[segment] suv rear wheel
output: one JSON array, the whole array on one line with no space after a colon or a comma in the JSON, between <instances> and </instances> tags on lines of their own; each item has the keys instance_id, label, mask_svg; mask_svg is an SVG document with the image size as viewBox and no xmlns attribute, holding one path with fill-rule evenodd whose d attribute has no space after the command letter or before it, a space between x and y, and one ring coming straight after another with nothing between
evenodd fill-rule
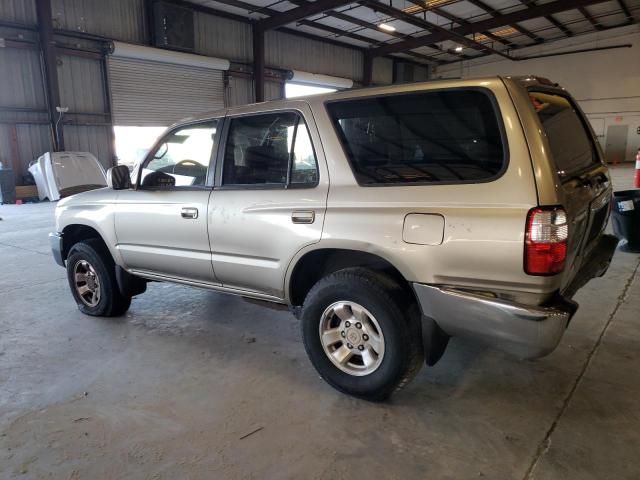
<instances>
[{"instance_id":1,"label":"suv rear wheel","mask_svg":"<svg viewBox=\"0 0 640 480\"><path fill-rule=\"evenodd\" d=\"M123 296L120 292L115 275L115 264L110 254L104 245L96 238L77 243L71 248L66 264L68 281L74 298L80 311L88 315L113 317L123 315L129 308L131 301L131 297Z\"/></svg>"},{"instance_id":2,"label":"suv rear wheel","mask_svg":"<svg viewBox=\"0 0 640 480\"><path fill-rule=\"evenodd\" d=\"M364 399L377 401L385 399L408 383L421 368L423 357L418 310L412 302L408 302L403 290L389 278L363 268L350 268L335 272L321 279L311 290L305 300L301 314L303 343L312 363L323 379L340 391Z\"/></svg>"}]
</instances>

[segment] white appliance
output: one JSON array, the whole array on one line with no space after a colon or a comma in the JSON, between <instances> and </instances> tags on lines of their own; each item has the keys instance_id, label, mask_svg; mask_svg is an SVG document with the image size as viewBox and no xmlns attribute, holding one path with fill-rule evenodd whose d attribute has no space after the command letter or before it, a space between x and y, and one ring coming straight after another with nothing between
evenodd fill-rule
<instances>
[{"instance_id":1,"label":"white appliance","mask_svg":"<svg viewBox=\"0 0 640 480\"><path fill-rule=\"evenodd\" d=\"M90 190L107 186L105 170L93 154L86 152L47 152L32 163L28 169L35 180L40 200L48 199L52 201L56 201L63 197Z\"/></svg>"}]
</instances>

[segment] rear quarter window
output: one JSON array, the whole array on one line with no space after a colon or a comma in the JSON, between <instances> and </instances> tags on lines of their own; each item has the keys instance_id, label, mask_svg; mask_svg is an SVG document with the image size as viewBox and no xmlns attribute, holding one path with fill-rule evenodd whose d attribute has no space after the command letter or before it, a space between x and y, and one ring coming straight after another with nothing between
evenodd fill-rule
<instances>
[{"instance_id":1,"label":"rear quarter window","mask_svg":"<svg viewBox=\"0 0 640 480\"><path fill-rule=\"evenodd\" d=\"M489 92L479 89L470 90L452 89L375 97L369 97L327 103L327 109L358 183L365 186L484 182L497 178L506 168L506 150L497 108Z\"/></svg>"},{"instance_id":2,"label":"rear quarter window","mask_svg":"<svg viewBox=\"0 0 640 480\"><path fill-rule=\"evenodd\" d=\"M570 99L561 95L535 91L530 91L529 96L534 109L539 119L547 139L555 165L560 176L566 176L582 171L599 163L597 152L593 141L584 121L572 103Z\"/></svg>"}]
</instances>

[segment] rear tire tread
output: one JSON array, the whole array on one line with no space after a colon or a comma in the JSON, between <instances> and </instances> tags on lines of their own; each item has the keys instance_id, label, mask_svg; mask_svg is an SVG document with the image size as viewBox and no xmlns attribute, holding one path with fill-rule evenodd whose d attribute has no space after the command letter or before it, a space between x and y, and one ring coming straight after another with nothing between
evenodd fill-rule
<instances>
[{"instance_id":1,"label":"rear tire tread","mask_svg":"<svg viewBox=\"0 0 640 480\"><path fill-rule=\"evenodd\" d=\"M403 337L402 342L406 347L406 355L400 367L400 373L396 378L392 379L382 388L375 391L360 393L351 390L342 386L314 364L321 377L332 386L341 392L371 401L384 401L392 394L399 391L407 385L421 369L424 357L421 336L421 327L418 307L412 297L393 279L383 274L360 267L356 267L336 271L324 277L313 286L306 297L302 309L302 321L318 321L318 319L305 319L305 311L315 299L325 289L340 284L365 287L366 291L382 305L395 321L403 322L406 328L399 328L399 334ZM303 332L303 342L308 355L312 358L312 352Z\"/></svg>"}]
</instances>

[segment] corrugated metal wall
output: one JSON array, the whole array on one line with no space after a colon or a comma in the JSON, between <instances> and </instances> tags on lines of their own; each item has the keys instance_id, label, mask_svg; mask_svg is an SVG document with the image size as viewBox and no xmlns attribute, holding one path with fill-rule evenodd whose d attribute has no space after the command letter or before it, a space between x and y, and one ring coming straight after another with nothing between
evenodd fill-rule
<instances>
[{"instance_id":1,"label":"corrugated metal wall","mask_svg":"<svg viewBox=\"0 0 640 480\"><path fill-rule=\"evenodd\" d=\"M224 58L239 62L243 62L248 63L252 61L252 42L251 27L249 24L228 19L222 18L199 12L196 12L194 20L195 34L195 45L196 53L211 56Z\"/></svg>"},{"instance_id":2,"label":"corrugated metal wall","mask_svg":"<svg viewBox=\"0 0 640 480\"><path fill-rule=\"evenodd\" d=\"M374 59L373 63L372 78L373 83L379 85L387 85L393 83L393 60L389 58L379 57Z\"/></svg>"},{"instance_id":3,"label":"corrugated metal wall","mask_svg":"<svg viewBox=\"0 0 640 480\"><path fill-rule=\"evenodd\" d=\"M41 72L39 51L28 49L0 48L0 106L39 108L46 109L45 98Z\"/></svg>"},{"instance_id":4,"label":"corrugated metal wall","mask_svg":"<svg viewBox=\"0 0 640 480\"><path fill-rule=\"evenodd\" d=\"M0 108L0 156L0 160L6 167L15 166L17 180L21 181L21 176L26 174L29 162L42 153L42 148L50 148L51 140L47 120L45 95L41 72L39 50L28 49L0 48ZM6 11L6 1L3 5Z\"/></svg>"},{"instance_id":5,"label":"corrugated metal wall","mask_svg":"<svg viewBox=\"0 0 640 480\"><path fill-rule=\"evenodd\" d=\"M110 127L100 126L64 125L65 146L67 151L91 152L97 158L105 168L113 167L112 160Z\"/></svg>"},{"instance_id":6,"label":"corrugated metal wall","mask_svg":"<svg viewBox=\"0 0 640 480\"><path fill-rule=\"evenodd\" d=\"M0 0L0 17L1 19L19 23L34 24L36 23L36 17L35 0Z\"/></svg>"},{"instance_id":7,"label":"corrugated metal wall","mask_svg":"<svg viewBox=\"0 0 640 480\"><path fill-rule=\"evenodd\" d=\"M58 74L61 105L69 108L69 112L64 117L82 125L64 125L63 130L66 151L85 151L94 154L106 169L112 165L113 155L110 147L111 137L111 126L106 124L109 120L107 100L103 79L103 64L100 58L90 58L68 55L59 55L58 60Z\"/></svg>"},{"instance_id":8,"label":"corrugated metal wall","mask_svg":"<svg viewBox=\"0 0 640 480\"><path fill-rule=\"evenodd\" d=\"M254 102L254 83L252 79L242 76L237 76L229 75L226 89L225 102L225 107L230 107L244 105ZM265 100L275 100L283 98L284 94L284 85L282 82L270 81L265 81Z\"/></svg>"},{"instance_id":9,"label":"corrugated metal wall","mask_svg":"<svg viewBox=\"0 0 640 480\"><path fill-rule=\"evenodd\" d=\"M271 81L265 81L264 97L266 101L275 100L284 98L284 83Z\"/></svg>"},{"instance_id":10,"label":"corrugated metal wall","mask_svg":"<svg viewBox=\"0 0 640 480\"><path fill-rule=\"evenodd\" d=\"M102 65L101 60L67 55L60 55L58 59L58 76L60 88L60 99L62 106L70 108L70 112L85 113L102 113L106 111L106 98L104 90Z\"/></svg>"},{"instance_id":11,"label":"corrugated metal wall","mask_svg":"<svg viewBox=\"0 0 640 480\"><path fill-rule=\"evenodd\" d=\"M15 167L16 178L21 184L22 176L27 174L27 169L30 162L38 157L43 153L51 149L51 137L48 125L40 124L14 124L0 123L0 161L6 167ZM14 149L18 158L16 159L14 155ZM11 137L15 134L15 139Z\"/></svg>"},{"instance_id":12,"label":"corrugated metal wall","mask_svg":"<svg viewBox=\"0 0 640 480\"><path fill-rule=\"evenodd\" d=\"M47 119L46 106L39 51L26 49L0 48L0 160L10 164L17 160L22 170L35 158L51 148L51 134ZM71 110L65 121L78 124L63 126L67 149L92 151L107 167L111 161L111 131L109 125L107 95L103 88L102 63L99 59L62 55L58 68L61 102ZM133 43L143 44L148 37L144 8L145 0L51 0L54 27L63 30L84 32ZM285 69L294 69L354 79L358 83L362 78L363 54L357 50L277 31L270 31L265 35L266 66ZM252 37L250 24L195 11L194 22L196 53L224 58L241 63L250 63L252 59ZM35 0L0 0L0 19L19 23L36 24ZM248 77L230 75L225 96L225 105L231 106L249 103L254 99L253 81ZM373 80L379 84L392 83L392 61L384 58L374 61ZM265 85L265 99L281 98L282 83L268 81ZM16 35L15 30L2 29L2 36ZM25 38L33 38L32 32L25 32ZM76 43L87 43L77 39ZM71 115L73 111L82 115Z\"/></svg>"},{"instance_id":13,"label":"corrugated metal wall","mask_svg":"<svg viewBox=\"0 0 640 480\"><path fill-rule=\"evenodd\" d=\"M233 76L231 73L228 77L228 81L226 89L225 102L225 106L228 107L238 106L248 104L254 102L254 89L253 80L250 78L242 76Z\"/></svg>"},{"instance_id":14,"label":"corrugated metal wall","mask_svg":"<svg viewBox=\"0 0 640 480\"><path fill-rule=\"evenodd\" d=\"M144 13L144 0L52 0L52 16L55 28L85 32L104 36L118 40L135 43L144 43L146 36L146 27Z\"/></svg>"},{"instance_id":15,"label":"corrugated metal wall","mask_svg":"<svg viewBox=\"0 0 640 480\"><path fill-rule=\"evenodd\" d=\"M31 161L36 159L46 151L50 151L52 147L50 130L49 125L16 125L18 145L19 154L22 159L25 170L23 173L26 173L26 168Z\"/></svg>"},{"instance_id":16,"label":"corrugated metal wall","mask_svg":"<svg viewBox=\"0 0 640 480\"><path fill-rule=\"evenodd\" d=\"M265 53L266 65L271 67L300 70L310 72L348 78L358 81L362 80L362 73L363 55L359 51L349 48L334 45L277 31L270 31L265 34Z\"/></svg>"}]
</instances>

